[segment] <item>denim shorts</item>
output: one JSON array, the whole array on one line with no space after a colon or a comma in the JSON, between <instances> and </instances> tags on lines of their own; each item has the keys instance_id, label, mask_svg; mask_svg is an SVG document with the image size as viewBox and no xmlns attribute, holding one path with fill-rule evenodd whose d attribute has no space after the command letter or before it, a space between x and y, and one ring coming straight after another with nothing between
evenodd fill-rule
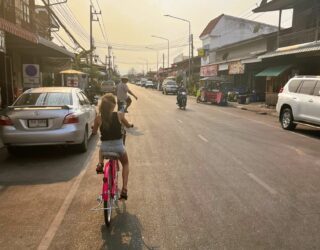
<instances>
[{"instance_id":1,"label":"denim shorts","mask_svg":"<svg viewBox=\"0 0 320 250\"><path fill-rule=\"evenodd\" d=\"M118 111L119 111L123 113L125 112L126 108L126 102L120 101L118 103Z\"/></svg>"},{"instance_id":2,"label":"denim shorts","mask_svg":"<svg viewBox=\"0 0 320 250\"><path fill-rule=\"evenodd\" d=\"M126 151L123 143L123 139L117 139L119 140L102 141L101 142L100 148L101 152L113 152L119 154L121 157Z\"/></svg>"}]
</instances>

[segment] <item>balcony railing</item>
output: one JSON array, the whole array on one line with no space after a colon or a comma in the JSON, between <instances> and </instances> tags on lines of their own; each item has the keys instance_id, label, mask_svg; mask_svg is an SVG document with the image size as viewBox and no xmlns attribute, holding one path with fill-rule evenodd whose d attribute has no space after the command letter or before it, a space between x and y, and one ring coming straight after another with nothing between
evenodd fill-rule
<instances>
[{"instance_id":1,"label":"balcony railing","mask_svg":"<svg viewBox=\"0 0 320 250\"><path fill-rule=\"evenodd\" d=\"M285 30L280 33L279 42L279 46L282 47L291 46L293 45L306 43L316 41L316 33L317 29L315 28L310 28L312 29L307 29L299 31L292 31L292 29ZM319 33L320 35L320 31L319 29ZM319 35L318 38L319 40Z\"/></svg>"}]
</instances>

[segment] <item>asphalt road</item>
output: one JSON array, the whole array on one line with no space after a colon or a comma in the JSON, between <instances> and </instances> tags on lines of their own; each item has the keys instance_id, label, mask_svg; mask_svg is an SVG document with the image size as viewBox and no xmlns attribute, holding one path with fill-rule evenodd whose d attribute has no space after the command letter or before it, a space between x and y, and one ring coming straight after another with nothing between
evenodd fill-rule
<instances>
[{"instance_id":1,"label":"asphalt road","mask_svg":"<svg viewBox=\"0 0 320 250\"><path fill-rule=\"evenodd\" d=\"M301 127L294 133L282 130L275 117L261 115L232 108L198 104L190 97L186 111L177 109L175 96L165 96L156 91L130 86L140 99L134 100L128 117L136 126L128 132L127 149L130 159L129 198L127 202L121 202L119 208L115 211L111 228L105 228L102 213L89 210L97 205L96 198L101 188L101 176L95 175L99 138L91 138L89 151L82 155L65 148L34 148L27 150L18 157L10 157L4 149L0 150L0 249L320 249L320 160L319 156L320 132Z\"/></svg>"}]
</instances>

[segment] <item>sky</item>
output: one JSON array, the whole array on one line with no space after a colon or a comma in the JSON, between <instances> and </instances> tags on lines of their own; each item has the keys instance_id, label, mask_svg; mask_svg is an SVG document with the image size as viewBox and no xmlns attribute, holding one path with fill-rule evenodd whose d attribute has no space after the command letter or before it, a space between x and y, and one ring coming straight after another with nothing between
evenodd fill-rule
<instances>
[{"instance_id":1,"label":"sky","mask_svg":"<svg viewBox=\"0 0 320 250\"><path fill-rule=\"evenodd\" d=\"M174 58L180 54L188 55L188 23L163 16L167 14L189 20L191 23L191 31L194 37L195 56L197 53L196 49L201 47L202 44L199 36L208 23L213 19L223 13L226 14L275 25L278 23L278 12L253 14L251 10L260 4L260 0L144 0L68 0L67 3L60 6L55 6L54 10L61 16L61 20L69 26L71 30L79 40L83 47L89 48L89 33L90 3L98 13L101 9L102 14L97 16L101 22L93 22L93 35L96 48L96 53L104 63L108 45L113 47L112 53L115 57L115 63L122 74L125 74L132 68L139 72L146 71L148 62L148 69L156 70L157 62L157 51L146 48L162 48L158 51L159 57L159 65L162 65L162 54L165 53L165 65L167 65L167 41L152 37L152 35L164 37L170 40L171 46L176 48L170 48L170 63L172 63ZM73 47L72 43L61 30L57 35L59 40L55 39L57 43L67 43ZM284 14L282 26L291 26L291 14L289 12ZM61 1L63 0L50 0L52 3Z\"/></svg>"}]
</instances>

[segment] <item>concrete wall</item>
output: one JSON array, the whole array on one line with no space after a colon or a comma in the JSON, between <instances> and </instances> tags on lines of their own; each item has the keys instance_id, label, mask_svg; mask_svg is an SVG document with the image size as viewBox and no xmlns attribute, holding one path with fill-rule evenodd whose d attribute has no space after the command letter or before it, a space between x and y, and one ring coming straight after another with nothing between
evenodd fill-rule
<instances>
[{"instance_id":1,"label":"concrete wall","mask_svg":"<svg viewBox=\"0 0 320 250\"><path fill-rule=\"evenodd\" d=\"M253 54L251 53L266 51L267 49L267 43L266 39L261 38L263 39L261 39L244 44L229 48L218 50L217 49L216 55L216 59L215 57L216 62L221 62L230 60L235 59L248 58L253 56ZM228 53L228 57L225 60L224 56Z\"/></svg>"}]
</instances>

